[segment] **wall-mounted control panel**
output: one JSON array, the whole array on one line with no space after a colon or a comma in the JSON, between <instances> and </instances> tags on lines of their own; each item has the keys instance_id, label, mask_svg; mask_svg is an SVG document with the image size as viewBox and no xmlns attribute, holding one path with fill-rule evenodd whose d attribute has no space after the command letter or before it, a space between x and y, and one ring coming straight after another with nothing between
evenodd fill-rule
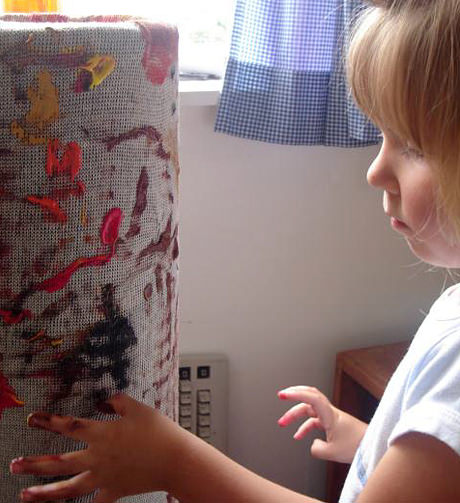
<instances>
[{"instance_id":1,"label":"wall-mounted control panel","mask_svg":"<svg viewBox=\"0 0 460 503\"><path fill-rule=\"evenodd\" d=\"M179 424L223 452L227 452L228 385L228 362L225 355L212 353L192 353L179 355Z\"/></svg>"}]
</instances>

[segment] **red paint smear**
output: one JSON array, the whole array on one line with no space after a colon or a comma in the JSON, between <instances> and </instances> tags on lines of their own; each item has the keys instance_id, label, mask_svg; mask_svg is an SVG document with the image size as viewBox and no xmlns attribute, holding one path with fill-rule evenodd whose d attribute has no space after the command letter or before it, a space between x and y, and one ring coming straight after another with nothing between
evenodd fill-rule
<instances>
[{"instance_id":1,"label":"red paint smear","mask_svg":"<svg viewBox=\"0 0 460 503\"><path fill-rule=\"evenodd\" d=\"M45 290L50 293L63 289L70 280L73 274L80 268L92 266L100 266L109 262L112 258L115 252L115 244L118 238L119 228L123 218L123 214L120 208L114 208L105 215L102 223L100 236L103 244L112 246L109 254L89 257L78 258L57 275L44 281L35 287L38 290Z\"/></svg>"},{"instance_id":2,"label":"red paint smear","mask_svg":"<svg viewBox=\"0 0 460 503\"><path fill-rule=\"evenodd\" d=\"M33 204L40 205L45 215L50 215L54 221L64 223L67 221L67 215L63 212L59 206L59 204L56 200L46 197L27 196L26 200Z\"/></svg>"},{"instance_id":3,"label":"red paint smear","mask_svg":"<svg viewBox=\"0 0 460 503\"><path fill-rule=\"evenodd\" d=\"M54 189L51 194L53 198L63 200L67 199L72 196L77 197L82 197L86 189L84 183L78 180L75 187L68 187L64 188Z\"/></svg>"},{"instance_id":4,"label":"red paint smear","mask_svg":"<svg viewBox=\"0 0 460 503\"><path fill-rule=\"evenodd\" d=\"M101 228L100 233L101 240L103 244L109 245L113 246L116 240L118 239L119 229L123 216L122 210L119 208L114 208L105 215Z\"/></svg>"},{"instance_id":5,"label":"red paint smear","mask_svg":"<svg viewBox=\"0 0 460 503\"><path fill-rule=\"evenodd\" d=\"M46 172L49 177L65 173L69 174L72 182L74 181L81 168L82 160L81 147L75 142L70 142L64 148L57 138L48 141L46 167L45 165ZM63 149L65 149L61 160L59 159L57 153Z\"/></svg>"},{"instance_id":6,"label":"red paint smear","mask_svg":"<svg viewBox=\"0 0 460 503\"><path fill-rule=\"evenodd\" d=\"M146 23L138 22L142 34L145 41L145 45L142 63L147 76L153 85L162 85L168 76L170 67L175 61L177 57L178 43L178 36L177 31L167 27L152 26Z\"/></svg>"},{"instance_id":7,"label":"red paint smear","mask_svg":"<svg viewBox=\"0 0 460 503\"><path fill-rule=\"evenodd\" d=\"M106 255L79 258L73 262L65 269L53 277L39 284L36 288L38 290L45 290L50 293L63 289L77 270L83 267L104 265L111 260L112 254Z\"/></svg>"},{"instance_id":8,"label":"red paint smear","mask_svg":"<svg viewBox=\"0 0 460 503\"><path fill-rule=\"evenodd\" d=\"M31 317L32 319L32 313L28 310L23 310L19 313L16 314L12 311L4 310L0 310L0 317L4 318L3 319L3 322L7 324L17 324L21 322L26 318L30 319Z\"/></svg>"},{"instance_id":9,"label":"red paint smear","mask_svg":"<svg viewBox=\"0 0 460 503\"><path fill-rule=\"evenodd\" d=\"M17 398L15 390L10 386L7 378L0 372L0 419L4 409L8 408L19 407L24 406L24 402L21 401Z\"/></svg>"}]
</instances>

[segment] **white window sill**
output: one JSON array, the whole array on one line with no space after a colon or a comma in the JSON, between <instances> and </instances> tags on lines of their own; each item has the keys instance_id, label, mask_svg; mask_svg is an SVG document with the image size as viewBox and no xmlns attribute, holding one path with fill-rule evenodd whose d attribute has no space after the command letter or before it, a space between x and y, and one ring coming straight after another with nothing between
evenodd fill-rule
<instances>
[{"instance_id":1,"label":"white window sill","mask_svg":"<svg viewBox=\"0 0 460 503\"><path fill-rule=\"evenodd\" d=\"M179 100L180 106L217 106L221 93L223 81L221 80L179 80Z\"/></svg>"}]
</instances>

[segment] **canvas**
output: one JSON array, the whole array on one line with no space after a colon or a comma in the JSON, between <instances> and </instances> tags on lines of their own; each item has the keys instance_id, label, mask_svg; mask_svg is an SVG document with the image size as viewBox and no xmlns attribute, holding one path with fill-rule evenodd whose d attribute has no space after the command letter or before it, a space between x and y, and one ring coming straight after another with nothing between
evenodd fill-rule
<instances>
[{"instance_id":1,"label":"canvas","mask_svg":"<svg viewBox=\"0 0 460 503\"><path fill-rule=\"evenodd\" d=\"M56 15L11 15L0 18L0 451L1 503L15 502L21 488L51 480L32 476L10 476L8 466L14 457L71 451L83 447L68 438L26 427L27 414L39 410L94 419L116 419L99 411L98 404L117 392L124 392L177 420L178 377L177 332L178 227L177 82L177 30L172 26L119 16L72 19ZM173 500L164 493L123 498L126 503L158 503ZM71 500L80 503L92 502L92 495Z\"/></svg>"}]
</instances>

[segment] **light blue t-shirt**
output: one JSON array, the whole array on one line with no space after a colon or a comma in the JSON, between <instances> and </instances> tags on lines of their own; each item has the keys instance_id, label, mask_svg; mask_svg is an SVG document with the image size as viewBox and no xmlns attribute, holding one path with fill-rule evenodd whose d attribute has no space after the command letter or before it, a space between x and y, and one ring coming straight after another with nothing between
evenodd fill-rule
<instances>
[{"instance_id":1,"label":"light blue t-shirt","mask_svg":"<svg viewBox=\"0 0 460 503\"><path fill-rule=\"evenodd\" d=\"M355 503L366 482L389 447L396 438L409 432L418 432L432 435L448 445L460 456L460 283L446 290L434 304L416 334L406 354L390 380L354 458L340 498L340 503Z\"/></svg>"}]
</instances>

